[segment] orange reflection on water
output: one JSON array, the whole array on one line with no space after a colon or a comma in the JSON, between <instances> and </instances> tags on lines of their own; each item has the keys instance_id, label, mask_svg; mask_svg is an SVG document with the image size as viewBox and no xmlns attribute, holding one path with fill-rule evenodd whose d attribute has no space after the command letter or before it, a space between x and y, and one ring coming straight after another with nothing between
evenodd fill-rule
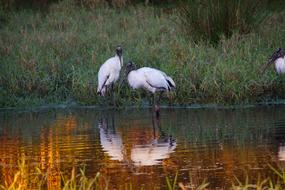
<instances>
[{"instance_id":1,"label":"orange reflection on water","mask_svg":"<svg viewBox=\"0 0 285 190\"><path fill-rule=\"evenodd\" d=\"M151 125L143 126L137 121L128 122L128 126L120 127L116 127L114 123L107 118L103 118L99 123L100 141L107 162L105 167L100 171L107 176L112 176L112 180L111 187L116 187L116 186L131 182L134 187L139 188L143 183L145 188L153 188L159 183L160 177L164 167L172 167L170 162L166 163L170 156L174 151L176 147L176 142L173 140L166 137L162 138L158 130L160 126L153 126ZM155 165L160 165L160 167L155 168Z\"/></svg>"},{"instance_id":2,"label":"orange reflection on water","mask_svg":"<svg viewBox=\"0 0 285 190\"><path fill-rule=\"evenodd\" d=\"M100 135L100 139L101 145L103 149L109 156L111 160L117 160L129 164L136 166L151 166L159 164L165 159L169 158L170 154L173 153L176 147L176 143L174 140L167 137L163 138L160 138L157 131L156 126L153 126L153 130L146 130L139 125L132 123L131 127L129 127L127 131L116 131L114 126L109 127L105 118L99 123ZM122 134L126 134L123 139Z\"/></svg>"},{"instance_id":3,"label":"orange reflection on water","mask_svg":"<svg viewBox=\"0 0 285 190\"><path fill-rule=\"evenodd\" d=\"M5 181L10 184L13 182L15 173L16 173L14 168L15 164L17 164L19 157L20 156L21 156L19 148L20 143L20 139L18 138L13 138L9 137L9 131L5 129L4 128L3 134L0 138L0 145L1 143L0 150L0 161L2 166L1 169L1 181L3 182ZM10 146L9 147L8 149L4 148L3 144L4 145ZM10 155L15 155L13 156Z\"/></svg>"},{"instance_id":4,"label":"orange reflection on water","mask_svg":"<svg viewBox=\"0 0 285 190\"><path fill-rule=\"evenodd\" d=\"M267 174L267 164L279 161L285 161L284 146L278 146L267 143L273 139L267 139L269 135L265 136L264 143L256 144L251 141L238 140L237 142L231 139L227 141L216 137L215 132L220 129L213 130L213 140L203 139L203 135L212 130L215 116L207 117L208 123L204 120L196 117L190 118L191 123L187 120L182 124L187 127L177 127L181 113L172 112L164 118L157 120L147 117L136 118L132 119L101 115L97 112L85 113L58 113L54 116L47 115L33 116L29 119L21 118L15 123L9 120L1 125L0 144L0 168L1 172L0 181L11 183L17 168L18 161L25 157L28 168L27 173L31 183L25 185L31 189L36 187L32 180L36 173L35 167L39 167L43 173L47 173L47 184L46 189L60 189L62 185L61 172L66 177L70 176L73 167L82 167L86 163L86 173L88 177L94 177L98 171L109 180L110 189L122 187L131 182L134 189L144 186L146 190L156 187L165 187L165 176L174 176L178 170L178 180L187 183L191 180L194 185L199 185L204 179L208 179L213 187L226 188L236 176L242 176L245 170L254 175L260 172ZM225 117L225 123L235 125L235 117L240 121L239 116ZM188 134L194 134L188 138ZM170 121L170 117L175 119ZM263 138L261 134L258 138ZM246 144L241 145L241 141ZM224 131L228 130L221 127ZM188 114L184 118L188 118Z\"/></svg>"}]
</instances>

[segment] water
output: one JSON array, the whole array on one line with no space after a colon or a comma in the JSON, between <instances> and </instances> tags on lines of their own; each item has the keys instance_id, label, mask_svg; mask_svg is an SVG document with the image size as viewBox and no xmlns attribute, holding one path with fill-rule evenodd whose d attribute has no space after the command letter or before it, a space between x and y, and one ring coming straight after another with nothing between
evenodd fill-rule
<instances>
[{"instance_id":1,"label":"water","mask_svg":"<svg viewBox=\"0 0 285 190\"><path fill-rule=\"evenodd\" d=\"M166 176L173 178L178 171L178 181L186 184L192 181L192 185L198 185L206 178L211 188L221 189L229 187L236 176L244 181L246 175L251 176L251 180L255 180L258 175L267 177L273 175L267 164L281 167L285 165L285 107L281 106L240 109L162 109L160 120L153 118L151 110L147 109L138 110L134 109L119 111L84 109L48 109L36 112L22 111L0 111L0 182L11 181L19 161L24 157L28 166L29 177L36 174L35 168L39 167L42 171L47 172L48 189L57 189L62 185L61 174L70 176L72 168L86 168L86 176L93 177L98 171L108 181L110 189L124 188L126 184L132 183L133 190L143 186L147 189L162 189L166 187ZM32 180L29 186L33 187Z\"/></svg>"}]
</instances>

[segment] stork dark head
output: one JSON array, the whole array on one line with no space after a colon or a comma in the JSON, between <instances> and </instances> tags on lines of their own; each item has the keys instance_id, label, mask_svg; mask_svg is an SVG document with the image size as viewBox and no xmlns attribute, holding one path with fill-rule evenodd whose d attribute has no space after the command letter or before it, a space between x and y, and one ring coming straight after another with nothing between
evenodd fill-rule
<instances>
[{"instance_id":1,"label":"stork dark head","mask_svg":"<svg viewBox=\"0 0 285 190\"><path fill-rule=\"evenodd\" d=\"M116 51L116 55L119 55L117 56L122 57L123 51L122 47L121 46L117 46Z\"/></svg>"},{"instance_id":2,"label":"stork dark head","mask_svg":"<svg viewBox=\"0 0 285 190\"><path fill-rule=\"evenodd\" d=\"M269 59L268 63L270 64L275 62L277 59L281 57L282 50L283 49L280 48L276 49L276 50Z\"/></svg>"},{"instance_id":3,"label":"stork dark head","mask_svg":"<svg viewBox=\"0 0 285 190\"><path fill-rule=\"evenodd\" d=\"M269 59L265 66L264 66L262 70L262 75L268 67L272 64L276 62L275 61L279 58L283 56L282 54L284 54L284 50L283 52L282 48L278 48L272 55L273 56L269 57Z\"/></svg>"},{"instance_id":4,"label":"stork dark head","mask_svg":"<svg viewBox=\"0 0 285 190\"><path fill-rule=\"evenodd\" d=\"M128 75L131 71L136 70L136 65L131 61L129 61L126 67L126 74Z\"/></svg>"}]
</instances>

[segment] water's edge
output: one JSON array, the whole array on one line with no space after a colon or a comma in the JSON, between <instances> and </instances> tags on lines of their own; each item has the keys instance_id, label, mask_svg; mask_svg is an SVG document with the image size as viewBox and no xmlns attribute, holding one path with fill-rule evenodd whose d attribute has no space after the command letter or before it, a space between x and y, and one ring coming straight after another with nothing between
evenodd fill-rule
<instances>
[{"instance_id":1,"label":"water's edge","mask_svg":"<svg viewBox=\"0 0 285 190\"><path fill-rule=\"evenodd\" d=\"M107 106L109 105L103 106L105 107L96 105L90 106L74 104L51 104L49 105L32 106L18 107L0 107L0 112L13 111L38 111L52 109L87 109L104 110L108 110L112 109L119 110L140 109L150 109L153 107L149 105L147 105L127 106L117 107ZM160 108L165 109L244 109L260 107L264 107L281 106L285 105L285 100L281 99L283 100L273 101L263 102L251 104L239 104L233 105L211 104L202 104L180 105L161 105Z\"/></svg>"}]
</instances>

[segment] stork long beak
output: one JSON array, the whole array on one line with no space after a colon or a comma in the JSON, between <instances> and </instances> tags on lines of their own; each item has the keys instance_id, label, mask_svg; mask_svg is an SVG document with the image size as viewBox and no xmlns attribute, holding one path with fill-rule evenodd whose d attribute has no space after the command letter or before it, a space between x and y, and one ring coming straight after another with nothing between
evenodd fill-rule
<instances>
[{"instance_id":1,"label":"stork long beak","mask_svg":"<svg viewBox=\"0 0 285 190\"><path fill-rule=\"evenodd\" d=\"M272 59L270 59L262 68L260 73L263 74L264 74L267 68L273 63L274 63L274 60Z\"/></svg>"},{"instance_id":2,"label":"stork long beak","mask_svg":"<svg viewBox=\"0 0 285 190\"><path fill-rule=\"evenodd\" d=\"M122 57L120 54L119 57L121 68L122 66L123 68Z\"/></svg>"}]
</instances>

